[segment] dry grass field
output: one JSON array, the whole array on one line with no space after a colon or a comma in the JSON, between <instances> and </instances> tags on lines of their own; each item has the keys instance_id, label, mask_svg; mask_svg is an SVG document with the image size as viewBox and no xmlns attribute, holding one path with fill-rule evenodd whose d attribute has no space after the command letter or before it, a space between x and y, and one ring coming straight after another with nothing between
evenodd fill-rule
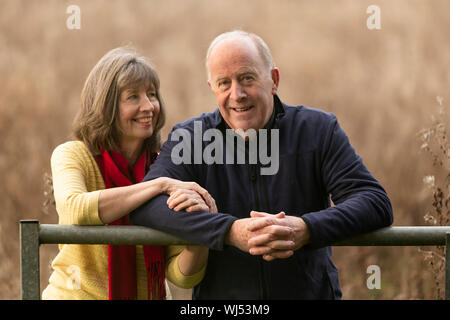
<instances>
[{"instance_id":1,"label":"dry grass field","mask_svg":"<svg viewBox=\"0 0 450 320\"><path fill-rule=\"evenodd\" d=\"M71 124L80 102L80 92L89 71L103 54L114 47L131 44L150 59L159 72L168 115L163 134L164 139L173 125L190 117L215 109L215 101L206 83L204 56L210 41L219 33L234 29L244 29L259 34L269 45L281 75L279 95L287 104L303 104L335 113L354 146L376 178L383 184L392 200L395 217L394 225L427 225L424 216L433 210L433 192L423 184L423 176L446 177L449 168L433 166L432 157L421 146L419 131L432 125L432 116L439 113L438 96L443 98L442 106L450 106L450 18L450 2L446 0L343 1L257 0L168 0L164 1L86 0L1 0L0 25L0 299L19 299L19 220L32 218L44 223L57 223L57 216L53 208L44 209L44 174L50 170L49 161L52 150L59 144L70 139ZM422 247L335 247L334 258L339 270L344 299L432 299L443 298L437 287L443 286ZM46 286L50 272L50 263L57 251L56 246L41 246L41 289ZM81 10L81 25L79 31L66 28L67 6L77 4ZM377 4L381 10L381 30L369 30L366 25L368 5ZM378 265L381 270L381 290L369 290L366 285L368 265ZM187 291L174 291L175 298L186 297ZM448 123L448 110L442 121Z\"/></svg>"}]
</instances>

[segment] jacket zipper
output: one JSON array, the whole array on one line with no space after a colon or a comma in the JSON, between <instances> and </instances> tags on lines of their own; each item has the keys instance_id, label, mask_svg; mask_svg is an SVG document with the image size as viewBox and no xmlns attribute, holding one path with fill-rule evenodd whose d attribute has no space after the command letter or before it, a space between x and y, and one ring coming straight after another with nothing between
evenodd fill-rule
<instances>
[{"instance_id":1,"label":"jacket zipper","mask_svg":"<svg viewBox=\"0 0 450 320\"><path fill-rule=\"evenodd\" d=\"M259 196L259 192L257 177L257 172L258 166L255 164L250 164L250 178L253 189L254 194L255 210L260 211L262 210L260 205ZM260 283L262 296L261 299L266 300L267 298L267 293L265 280L264 271L263 261L261 260L260 259L259 264Z\"/></svg>"},{"instance_id":2,"label":"jacket zipper","mask_svg":"<svg viewBox=\"0 0 450 320\"><path fill-rule=\"evenodd\" d=\"M259 202L258 204L259 210L264 211L262 212L272 213L271 210L270 201L267 184L267 177L260 175L259 177L261 190L264 194L265 200L264 205L265 203L265 208L260 207ZM264 260L260 259L261 278L263 297L261 298L265 300L269 298L267 284L265 278L264 264ZM267 142L269 147L270 145L271 147L271 136L269 133ZM254 171L255 177L258 177L257 172L258 167L256 164L255 167ZM258 194L259 189L257 187L257 183L255 178L255 192Z\"/></svg>"}]
</instances>

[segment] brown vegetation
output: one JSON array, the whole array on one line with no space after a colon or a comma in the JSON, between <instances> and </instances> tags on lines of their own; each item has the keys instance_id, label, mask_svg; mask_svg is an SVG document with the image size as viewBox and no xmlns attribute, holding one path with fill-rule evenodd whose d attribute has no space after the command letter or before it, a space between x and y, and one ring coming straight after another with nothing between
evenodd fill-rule
<instances>
[{"instance_id":1,"label":"brown vegetation","mask_svg":"<svg viewBox=\"0 0 450 320\"><path fill-rule=\"evenodd\" d=\"M442 105L450 105L450 44L448 40L450 21L447 16L450 6L447 0L423 1L418 0L378 1L319 1L219 0L115 1L3 0L0 15L0 132L1 140L0 165L0 209L0 299L19 299L19 252L18 223L19 219L36 218L42 223L58 223L54 210L44 211L44 174L49 171L49 160L52 150L59 144L69 139L72 120L79 105L80 92L87 74L99 58L110 49L121 45L132 44L155 64L161 78L162 91L168 110L167 124L163 131L163 139L175 123L215 108L214 99L206 84L204 57L209 42L220 32L240 28L259 34L270 46L281 76L279 95L285 103L303 104L335 113L354 146L372 172L385 187L392 200L395 217L394 225L425 225L424 215L429 211L433 213L433 192L423 186L423 176L447 177L448 168L435 166L429 155L422 151L416 133L432 124L431 115L438 112L436 96L443 97ZM335 260L339 268L344 299L436 299L439 293L436 287L436 271L424 259L423 248L394 247L376 248L367 247L343 248L334 248ZM57 250L55 246L42 246L41 251L41 289L46 286L50 272L49 265ZM368 290L366 286L366 267L372 264L380 265L382 281L380 290ZM81 30L66 29L66 7L75 3L81 7ZM381 7L381 30L368 30L366 26L366 9L372 3Z\"/></svg>"}]
</instances>

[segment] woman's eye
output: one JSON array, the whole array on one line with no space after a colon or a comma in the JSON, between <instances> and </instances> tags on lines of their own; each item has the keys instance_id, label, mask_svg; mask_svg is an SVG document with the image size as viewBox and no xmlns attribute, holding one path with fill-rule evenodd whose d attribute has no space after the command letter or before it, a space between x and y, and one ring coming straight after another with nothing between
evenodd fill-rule
<instances>
[{"instance_id":1,"label":"woman's eye","mask_svg":"<svg viewBox=\"0 0 450 320\"><path fill-rule=\"evenodd\" d=\"M148 98L149 97L153 97L152 98L156 97L156 92L151 92L147 93Z\"/></svg>"},{"instance_id":2,"label":"woman's eye","mask_svg":"<svg viewBox=\"0 0 450 320\"><path fill-rule=\"evenodd\" d=\"M137 95L133 94L133 95L128 96L128 98L126 99L131 100L137 99Z\"/></svg>"}]
</instances>

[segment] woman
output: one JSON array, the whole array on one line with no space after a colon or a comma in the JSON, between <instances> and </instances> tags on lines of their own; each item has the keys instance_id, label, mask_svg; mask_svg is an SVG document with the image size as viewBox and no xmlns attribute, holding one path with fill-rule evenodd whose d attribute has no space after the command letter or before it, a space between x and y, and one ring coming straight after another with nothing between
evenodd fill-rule
<instances>
[{"instance_id":1,"label":"woman","mask_svg":"<svg viewBox=\"0 0 450 320\"><path fill-rule=\"evenodd\" d=\"M156 156L160 146L160 132L165 120L164 106L160 96L158 75L145 59L129 49L117 47L103 56L87 77L81 96L81 108L75 120L74 133L76 140L67 142L57 147L52 154L51 163L55 201L60 225L128 225L128 213L152 198L162 193L169 194L168 206L176 210L196 211L203 210L217 212L214 199L198 184L166 178L159 178L151 181L141 182ZM165 299L165 269L169 280L180 287L191 288L203 278L208 252L207 248L196 246L175 246L166 248L154 246L59 245L60 252L52 263L53 272L48 285L42 294L42 299Z\"/></svg>"}]
</instances>

